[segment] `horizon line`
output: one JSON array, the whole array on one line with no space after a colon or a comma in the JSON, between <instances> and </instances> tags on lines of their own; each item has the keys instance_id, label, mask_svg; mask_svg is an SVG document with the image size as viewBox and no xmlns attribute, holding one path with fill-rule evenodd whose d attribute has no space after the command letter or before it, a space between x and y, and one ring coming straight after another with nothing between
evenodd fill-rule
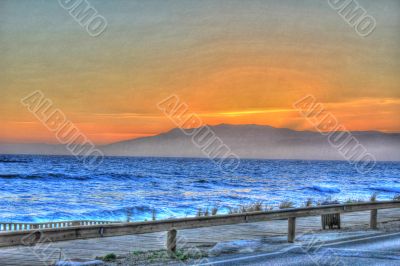
<instances>
[{"instance_id":1,"label":"horizon line","mask_svg":"<svg viewBox=\"0 0 400 266\"><path fill-rule=\"evenodd\" d=\"M195 129L204 127L233 126L239 127L242 126L248 126L267 127L277 129L284 129L293 131L298 132L303 132L320 133L319 131L310 129L300 130L287 127L277 127L265 124L256 124L252 123L240 124L220 123L213 125L209 124L205 124L201 126L197 127L187 128L185 129ZM149 138L165 134L177 129L180 130L180 127L172 127L162 132L151 134L147 136L140 136L121 140L107 143L99 144L94 144L97 146L105 146L123 142L135 140L140 139ZM56 145L65 146L58 142L29 142L31 141L25 142L4 142L0 141L0 144L7 145L48 145ZM352 132L365 132L387 134L400 134L400 132L394 131L383 131L371 129L372 130L346 130ZM343 132L343 130L339 131L323 131L326 132Z\"/></svg>"}]
</instances>

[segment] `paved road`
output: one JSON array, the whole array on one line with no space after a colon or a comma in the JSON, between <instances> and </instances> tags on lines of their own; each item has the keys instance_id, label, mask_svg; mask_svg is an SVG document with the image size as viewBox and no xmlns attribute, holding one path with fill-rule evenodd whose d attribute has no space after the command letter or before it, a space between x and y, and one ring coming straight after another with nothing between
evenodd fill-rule
<instances>
[{"instance_id":1,"label":"paved road","mask_svg":"<svg viewBox=\"0 0 400 266\"><path fill-rule=\"evenodd\" d=\"M213 265L217 266L228 265L321 265L349 265L353 266L362 265L400 265L400 233L382 234L378 236L368 237L364 237L351 240L327 244L315 243L304 243L273 253L260 254L243 256L234 256L215 259L215 260L203 265Z\"/></svg>"}]
</instances>

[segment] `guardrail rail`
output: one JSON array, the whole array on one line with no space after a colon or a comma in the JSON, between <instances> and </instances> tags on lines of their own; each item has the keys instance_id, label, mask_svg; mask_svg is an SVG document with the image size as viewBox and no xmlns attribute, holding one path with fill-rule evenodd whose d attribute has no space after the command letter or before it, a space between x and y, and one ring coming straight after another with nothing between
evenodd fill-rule
<instances>
[{"instance_id":1,"label":"guardrail rail","mask_svg":"<svg viewBox=\"0 0 400 266\"><path fill-rule=\"evenodd\" d=\"M342 204L277 210L244 213L238 214L221 215L197 217L174 219L139 222L113 223L96 224L92 225L87 224L67 224L69 226L53 228L45 228L0 232L0 246L25 245L33 245L38 243L91 238L107 237L168 231L168 234L166 246L168 251L175 252L176 246L176 242L177 230L215 226L236 224L287 219L288 221L288 242L295 242L296 218L305 217L326 215L327 214L357 212L362 211L370 211L370 228L377 228L378 210L381 209L400 208L400 201L380 201L378 202L373 202Z\"/></svg>"},{"instance_id":2,"label":"guardrail rail","mask_svg":"<svg viewBox=\"0 0 400 266\"><path fill-rule=\"evenodd\" d=\"M31 230L37 229L56 228L60 228L76 226L81 226L98 225L103 224L120 223L116 221L106 221L84 220L80 220L78 221L65 221L53 222L31 223L1 223L0 221L0 232L8 231L16 232L14 231Z\"/></svg>"}]
</instances>

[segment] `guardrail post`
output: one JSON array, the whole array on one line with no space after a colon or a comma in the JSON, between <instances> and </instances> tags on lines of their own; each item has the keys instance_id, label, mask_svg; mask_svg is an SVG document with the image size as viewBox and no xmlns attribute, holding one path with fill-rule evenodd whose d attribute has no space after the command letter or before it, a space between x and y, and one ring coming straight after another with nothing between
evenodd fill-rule
<instances>
[{"instance_id":1,"label":"guardrail post","mask_svg":"<svg viewBox=\"0 0 400 266\"><path fill-rule=\"evenodd\" d=\"M372 229L376 229L377 227L377 211L378 211L377 209L373 209L372 211L371 209L370 218L370 228Z\"/></svg>"},{"instance_id":2,"label":"guardrail post","mask_svg":"<svg viewBox=\"0 0 400 266\"><path fill-rule=\"evenodd\" d=\"M175 254L176 250L176 241L177 231L176 229L172 229L168 231L167 237L167 241L166 246L167 244L167 249L168 253L173 254Z\"/></svg>"},{"instance_id":3,"label":"guardrail post","mask_svg":"<svg viewBox=\"0 0 400 266\"><path fill-rule=\"evenodd\" d=\"M288 241L289 243L293 243L295 239L295 233L296 221L296 217L289 217L288 220Z\"/></svg>"}]
</instances>

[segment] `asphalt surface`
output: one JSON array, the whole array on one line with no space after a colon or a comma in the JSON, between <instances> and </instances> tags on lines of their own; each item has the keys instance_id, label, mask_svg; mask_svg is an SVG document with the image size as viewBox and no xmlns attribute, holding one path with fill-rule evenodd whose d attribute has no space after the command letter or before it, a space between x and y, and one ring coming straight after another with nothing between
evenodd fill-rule
<instances>
[{"instance_id":1,"label":"asphalt surface","mask_svg":"<svg viewBox=\"0 0 400 266\"><path fill-rule=\"evenodd\" d=\"M316 265L320 266L325 265L349 265L353 266L362 265L396 265L400 266L400 233L394 233L390 234L380 234L375 236L359 237L351 240L332 242L328 244L307 242L297 243L290 247L286 247L279 251L272 253L264 253L236 255L214 258L210 258L209 262L201 265L205 266L212 265L218 266L227 265Z\"/></svg>"}]
</instances>

